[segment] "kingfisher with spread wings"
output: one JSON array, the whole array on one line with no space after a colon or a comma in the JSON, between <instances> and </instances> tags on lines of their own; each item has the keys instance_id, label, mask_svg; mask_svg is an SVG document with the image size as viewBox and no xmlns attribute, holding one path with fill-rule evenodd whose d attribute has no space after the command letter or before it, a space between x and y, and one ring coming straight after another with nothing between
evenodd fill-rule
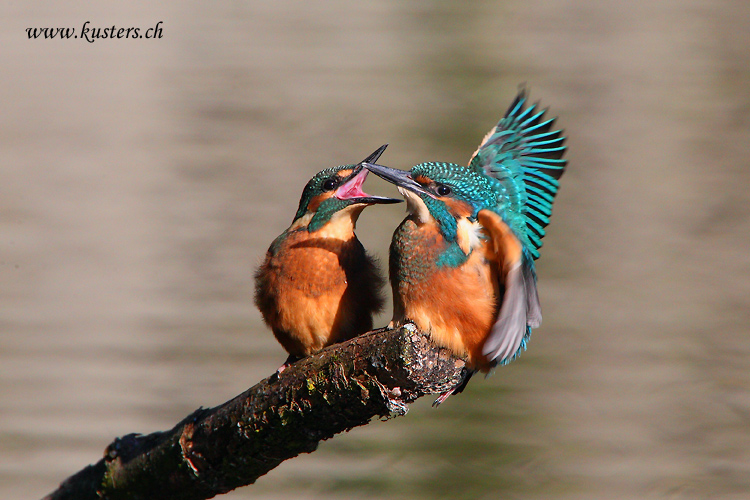
<instances>
[{"instance_id":1,"label":"kingfisher with spread wings","mask_svg":"<svg viewBox=\"0 0 750 500\"><path fill-rule=\"evenodd\" d=\"M407 203L408 215L395 231L390 248L389 270L394 297L393 327L410 323L430 334L434 341L467 359L467 372L462 383L436 400L437 406L451 395L462 391L472 374L477 371L487 372L495 366L510 363L525 349L532 329L538 327L542 320L534 262L538 257L560 179L566 167L563 131L554 128L555 118L545 119L546 110L529 103L525 92L521 91L498 124L486 135L466 167L451 163L429 162L416 165L408 172L367 162L366 168L397 186Z\"/></svg>"}]
</instances>

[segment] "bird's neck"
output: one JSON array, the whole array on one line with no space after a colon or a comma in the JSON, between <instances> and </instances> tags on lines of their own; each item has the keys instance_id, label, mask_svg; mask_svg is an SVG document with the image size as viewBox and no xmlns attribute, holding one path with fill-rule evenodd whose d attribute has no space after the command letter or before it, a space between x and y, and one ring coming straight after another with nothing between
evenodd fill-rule
<instances>
[{"instance_id":1,"label":"bird's neck","mask_svg":"<svg viewBox=\"0 0 750 500\"><path fill-rule=\"evenodd\" d=\"M481 234L481 226L476 222L472 222L467 218L458 218L456 226L456 237L454 241L446 245L445 249L440 255L437 261L438 266L451 267L458 267L464 264L469 258L475 250L483 248L484 242L484 238Z\"/></svg>"},{"instance_id":2,"label":"bird's neck","mask_svg":"<svg viewBox=\"0 0 750 500\"><path fill-rule=\"evenodd\" d=\"M358 218L366 205L352 205L334 213L326 223L313 231L308 231L308 227L315 214L310 212L299 218L291 225L287 232L300 231L309 232L310 237L319 238L329 238L347 241L355 237L354 232Z\"/></svg>"},{"instance_id":3,"label":"bird's neck","mask_svg":"<svg viewBox=\"0 0 750 500\"><path fill-rule=\"evenodd\" d=\"M443 203L428 197L425 198L411 191L399 187L399 190L405 198L407 205L407 209L411 219L420 226L433 226L439 230L443 237L449 242L454 242L456 239L456 220L448 211Z\"/></svg>"},{"instance_id":4,"label":"bird's neck","mask_svg":"<svg viewBox=\"0 0 750 500\"><path fill-rule=\"evenodd\" d=\"M424 279L430 272L430 266L425 267L427 263L433 263L436 269L448 267L458 267L465 263L472 250L467 246L468 251L464 251L457 240L449 240L444 236L438 223L434 220L420 224L415 217L411 216L404 220L394 234L391 250L392 254L391 260L397 259L398 275L400 280L419 282Z\"/></svg>"},{"instance_id":5,"label":"bird's neck","mask_svg":"<svg viewBox=\"0 0 750 500\"><path fill-rule=\"evenodd\" d=\"M418 224L426 224L432 222L434 224L435 220L430 213L428 208L420 196L412 191L399 187L398 190L404 196L407 206L407 211Z\"/></svg>"}]
</instances>

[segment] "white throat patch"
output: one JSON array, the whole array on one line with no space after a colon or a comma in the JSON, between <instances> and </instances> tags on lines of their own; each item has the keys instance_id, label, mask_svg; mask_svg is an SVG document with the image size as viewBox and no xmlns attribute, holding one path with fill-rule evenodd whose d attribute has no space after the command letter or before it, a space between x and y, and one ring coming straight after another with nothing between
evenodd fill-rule
<instances>
[{"instance_id":1,"label":"white throat patch","mask_svg":"<svg viewBox=\"0 0 750 500\"><path fill-rule=\"evenodd\" d=\"M419 222L423 224L432 221L433 219L426 205L419 195L409 190L399 187L398 186L398 191L405 197L407 212L416 216Z\"/></svg>"}]
</instances>

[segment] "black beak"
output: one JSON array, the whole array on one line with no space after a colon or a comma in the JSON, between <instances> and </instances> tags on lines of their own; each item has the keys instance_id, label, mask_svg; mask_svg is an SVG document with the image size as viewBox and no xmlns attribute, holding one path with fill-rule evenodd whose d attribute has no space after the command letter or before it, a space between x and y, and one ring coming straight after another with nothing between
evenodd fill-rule
<instances>
[{"instance_id":1,"label":"black beak","mask_svg":"<svg viewBox=\"0 0 750 500\"><path fill-rule=\"evenodd\" d=\"M425 189L411 177L410 172L391 168L368 162L363 164L368 170L387 181L392 183L399 187L401 187L417 193L426 193Z\"/></svg>"},{"instance_id":2,"label":"black beak","mask_svg":"<svg viewBox=\"0 0 750 500\"><path fill-rule=\"evenodd\" d=\"M372 163L376 162L388 146L388 144L384 144L371 154L359 163L361 164L368 163Z\"/></svg>"},{"instance_id":3,"label":"black beak","mask_svg":"<svg viewBox=\"0 0 750 500\"><path fill-rule=\"evenodd\" d=\"M362 204L389 204L402 202L404 200L371 195L367 194L362 190L362 186L366 178L369 171L365 169L363 163L359 163L354 167L353 171L336 190L335 196L342 200L348 200L353 203ZM388 145L384 145L367 158L379 157Z\"/></svg>"}]
</instances>

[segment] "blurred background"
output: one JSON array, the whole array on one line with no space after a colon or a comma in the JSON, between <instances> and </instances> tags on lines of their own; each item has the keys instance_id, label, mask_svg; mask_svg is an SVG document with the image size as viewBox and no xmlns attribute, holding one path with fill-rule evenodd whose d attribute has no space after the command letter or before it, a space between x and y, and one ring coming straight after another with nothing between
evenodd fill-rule
<instances>
[{"instance_id":1,"label":"blurred background","mask_svg":"<svg viewBox=\"0 0 750 500\"><path fill-rule=\"evenodd\" d=\"M223 498L521 499L746 498L750 487L750 190L750 3L743 0L665 1L510 0L490 2L368 1L54 2L10 0L1 6L0 171L0 498L39 498L84 466L97 461L115 436L166 430L197 407L219 405L273 372L286 356L253 308L253 273L273 238L290 224L304 183L323 167L359 161L384 142L391 143L380 162L402 169L428 159L465 163L487 130L498 121L523 81L567 130L570 160L538 266L545 321L521 358L433 411L426 400L415 403L406 417L361 427L322 444L317 452L290 460L256 482ZM162 39L28 40L27 27L81 27L86 20L92 25L149 28L162 21ZM403 205L365 210L358 234L368 249L385 260L391 232L403 216ZM368 191L394 195L392 187L371 177Z\"/></svg>"}]
</instances>

